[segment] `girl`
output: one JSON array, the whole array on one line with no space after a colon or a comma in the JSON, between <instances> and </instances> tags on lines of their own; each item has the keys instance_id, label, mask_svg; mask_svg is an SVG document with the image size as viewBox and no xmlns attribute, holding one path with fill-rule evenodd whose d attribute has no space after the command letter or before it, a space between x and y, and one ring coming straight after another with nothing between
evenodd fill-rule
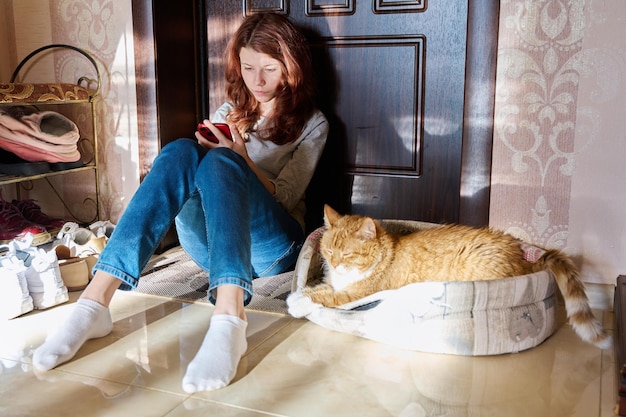
<instances>
[{"instance_id":1,"label":"girl","mask_svg":"<svg viewBox=\"0 0 626 417\"><path fill-rule=\"evenodd\" d=\"M197 264L209 273L209 299L215 306L208 331L198 352L189 364L182 382L183 389L189 393L223 388L234 378L239 361L247 349L245 307L251 300L253 278L277 274L287 270L294 264L304 239L304 194L323 150L328 131L328 123L322 113L314 107L312 65L307 44L302 34L284 17L274 14L255 14L246 18L229 44L226 57L227 102L215 112L212 122L205 120L204 125L216 135L217 143L207 140L196 131L196 140L180 139L165 146L129 204L94 268L94 277L82 294L67 322L34 352L33 363L38 371L49 370L71 359L87 340L105 336L113 329L108 305L117 289L128 290L136 287L142 270L174 220L180 244ZM232 141L212 123L225 122L230 126Z\"/></svg>"}]
</instances>

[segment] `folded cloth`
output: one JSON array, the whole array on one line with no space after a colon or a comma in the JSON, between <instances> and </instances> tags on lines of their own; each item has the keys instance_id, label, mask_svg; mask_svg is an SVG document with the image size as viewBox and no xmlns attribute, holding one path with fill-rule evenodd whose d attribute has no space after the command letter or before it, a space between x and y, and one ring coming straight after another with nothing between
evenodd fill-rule
<instances>
[{"instance_id":1,"label":"folded cloth","mask_svg":"<svg viewBox=\"0 0 626 417\"><path fill-rule=\"evenodd\" d=\"M66 145L72 145L76 144L79 138L79 132L78 128L74 122L62 114L52 111L40 111L28 114L24 114L17 118L13 116L6 111L0 109L0 126L3 126L15 133L22 133L31 137L51 144Z\"/></svg>"},{"instance_id":2,"label":"folded cloth","mask_svg":"<svg viewBox=\"0 0 626 417\"><path fill-rule=\"evenodd\" d=\"M23 159L12 153L5 150L0 145L0 174L14 175L23 176L36 175L53 171L62 171L81 167L85 165L82 160L70 162L57 162L51 163L44 161L36 161L34 162Z\"/></svg>"},{"instance_id":3,"label":"folded cloth","mask_svg":"<svg viewBox=\"0 0 626 417\"><path fill-rule=\"evenodd\" d=\"M52 171L49 163L44 161L33 162L22 159L12 153L0 148L0 174L17 175L36 175Z\"/></svg>"},{"instance_id":4,"label":"folded cloth","mask_svg":"<svg viewBox=\"0 0 626 417\"><path fill-rule=\"evenodd\" d=\"M36 162L43 161L52 163L69 162L75 162L81 159L80 153L77 149L70 151L60 149L56 149L53 147L59 145L48 145L53 148L44 149L44 147L26 143L9 140L2 136L1 127L0 128L0 148L8 151L27 161Z\"/></svg>"},{"instance_id":5,"label":"folded cloth","mask_svg":"<svg viewBox=\"0 0 626 417\"><path fill-rule=\"evenodd\" d=\"M80 154L77 145L80 135L77 125L62 114L52 111L42 111L24 115L17 119L4 110L0 110L0 147L13 153L23 159L30 161L65 162L74 162L80 160Z\"/></svg>"}]
</instances>

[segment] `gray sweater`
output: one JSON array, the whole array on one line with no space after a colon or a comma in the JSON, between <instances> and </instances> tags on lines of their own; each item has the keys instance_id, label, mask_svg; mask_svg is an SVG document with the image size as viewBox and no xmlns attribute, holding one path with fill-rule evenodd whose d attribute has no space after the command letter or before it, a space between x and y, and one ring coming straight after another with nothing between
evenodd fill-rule
<instances>
[{"instance_id":1,"label":"gray sweater","mask_svg":"<svg viewBox=\"0 0 626 417\"><path fill-rule=\"evenodd\" d=\"M313 175L322 153L326 141L329 128L328 122L322 112L316 110L306 124L301 134L295 141L282 145L277 145L270 141L260 140L254 132L250 132L246 146L249 156L268 179L274 183L276 191L274 197L301 225L304 230L305 200L305 192ZM210 120L215 123L225 123L227 114L233 109L232 104L227 102L218 109ZM264 119L260 118L259 124L263 123Z\"/></svg>"}]
</instances>

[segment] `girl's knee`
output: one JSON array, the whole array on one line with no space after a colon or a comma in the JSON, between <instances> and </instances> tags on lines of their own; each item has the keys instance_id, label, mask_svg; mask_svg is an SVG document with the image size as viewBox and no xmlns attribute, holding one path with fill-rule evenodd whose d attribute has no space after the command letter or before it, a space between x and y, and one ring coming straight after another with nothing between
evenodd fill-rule
<instances>
[{"instance_id":1,"label":"girl's knee","mask_svg":"<svg viewBox=\"0 0 626 417\"><path fill-rule=\"evenodd\" d=\"M191 139L187 138L179 138L168 143L163 146L163 150L188 150L196 148L198 146L197 142Z\"/></svg>"},{"instance_id":2,"label":"girl's knee","mask_svg":"<svg viewBox=\"0 0 626 417\"><path fill-rule=\"evenodd\" d=\"M194 140L186 138L181 138L166 144L162 149L159 155L160 158L172 158L179 163L187 161L196 161L202 158L206 151Z\"/></svg>"},{"instance_id":3,"label":"girl's knee","mask_svg":"<svg viewBox=\"0 0 626 417\"><path fill-rule=\"evenodd\" d=\"M213 148L203 159L203 164L207 164L213 167L226 166L237 166L240 168L247 166L245 160L238 154L232 150L228 148L224 147Z\"/></svg>"}]
</instances>

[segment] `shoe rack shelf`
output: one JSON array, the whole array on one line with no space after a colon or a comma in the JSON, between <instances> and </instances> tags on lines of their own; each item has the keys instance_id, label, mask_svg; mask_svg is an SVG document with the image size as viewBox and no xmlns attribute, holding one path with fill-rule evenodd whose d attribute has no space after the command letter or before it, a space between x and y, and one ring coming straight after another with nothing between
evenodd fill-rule
<instances>
[{"instance_id":1,"label":"shoe rack shelf","mask_svg":"<svg viewBox=\"0 0 626 417\"><path fill-rule=\"evenodd\" d=\"M62 203L67 213L78 223L91 223L99 219L98 143L97 132L96 102L99 97L101 78L95 59L82 49L70 45L58 44L50 44L35 50L25 57L16 68L9 83L0 83L0 109L10 106L20 106L43 110L51 110L65 115L79 125L80 137L77 145L81 154L82 166L23 175L0 174L0 186L15 185L18 198L22 189L27 190L33 189L38 182L46 182ZM95 72L95 78L81 76L76 83L33 83L15 82L20 72L29 61L33 67L44 51L58 48L71 50L80 54L90 62ZM93 177L94 194L84 198L83 207L92 207L93 215L88 214L89 218L85 218L85 213L78 217L66 203L50 178L91 170ZM81 121L74 120L73 115L80 115Z\"/></svg>"}]
</instances>

